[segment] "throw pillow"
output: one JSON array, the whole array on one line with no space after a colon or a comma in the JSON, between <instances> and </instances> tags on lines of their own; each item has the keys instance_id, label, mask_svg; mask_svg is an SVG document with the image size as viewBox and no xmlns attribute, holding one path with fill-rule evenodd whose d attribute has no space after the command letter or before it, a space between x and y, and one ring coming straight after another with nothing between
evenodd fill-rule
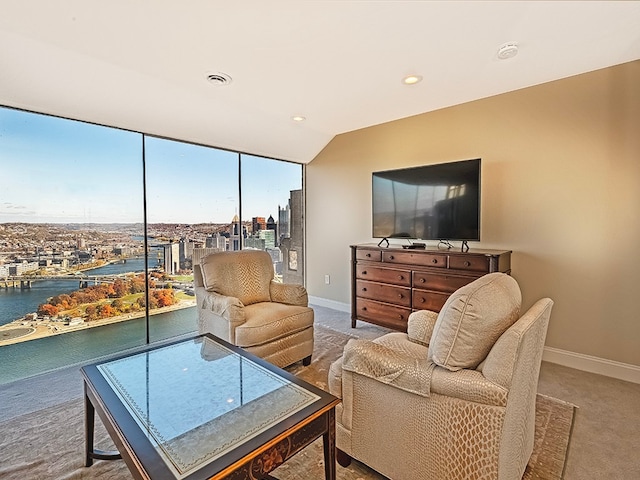
<instances>
[{"instance_id":1,"label":"throw pillow","mask_svg":"<svg viewBox=\"0 0 640 480\"><path fill-rule=\"evenodd\" d=\"M438 315L429 347L428 358L438 365L453 371L465 368L476 368L485 358L496 341L519 317L522 297L518 284L511 276L503 273L490 273L459 289L450 296Z\"/></svg>"}]
</instances>

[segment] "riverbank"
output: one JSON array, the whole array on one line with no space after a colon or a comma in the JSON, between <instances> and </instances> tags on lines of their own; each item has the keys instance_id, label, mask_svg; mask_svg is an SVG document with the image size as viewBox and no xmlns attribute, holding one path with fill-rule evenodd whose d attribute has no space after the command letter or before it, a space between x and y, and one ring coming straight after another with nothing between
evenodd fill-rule
<instances>
[{"instance_id":1,"label":"riverbank","mask_svg":"<svg viewBox=\"0 0 640 480\"><path fill-rule=\"evenodd\" d=\"M0 346L4 346L37 339L73 332L144 317L146 312L142 311L134 313L122 315L71 325L66 325L62 322L58 321L30 321L22 319L16 320L10 323L0 326ZM196 305L195 299L191 300L181 300L176 304L170 306L153 309L149 312L151 316L159 314L192 307Z\"/></svg>"}]
</instances>

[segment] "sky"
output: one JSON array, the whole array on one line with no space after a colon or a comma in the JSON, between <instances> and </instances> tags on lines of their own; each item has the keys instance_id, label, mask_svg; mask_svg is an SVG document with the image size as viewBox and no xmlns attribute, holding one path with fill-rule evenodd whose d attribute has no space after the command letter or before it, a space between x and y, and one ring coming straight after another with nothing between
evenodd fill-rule
<instances>
[{"instance_id":1,"label":"sky","mask_svg":"<svg viewBox=\"0 0 640 480\"><path fill-rule=\"evenodd\" d=\"M55 223L130 223L143 221L143 140L146 163L147 213L149 223L229 223L235 214L242 214L243 221L258 216L277 219L279 205L285 207L291 191L302 187L302 166L243 154L241 159L242 171L238 171L238 153L174 141L144 136L138 133L0 107L0 222ZM239 211L239 173L242 177L242 212Z\"/></svg>"}]
</instances>

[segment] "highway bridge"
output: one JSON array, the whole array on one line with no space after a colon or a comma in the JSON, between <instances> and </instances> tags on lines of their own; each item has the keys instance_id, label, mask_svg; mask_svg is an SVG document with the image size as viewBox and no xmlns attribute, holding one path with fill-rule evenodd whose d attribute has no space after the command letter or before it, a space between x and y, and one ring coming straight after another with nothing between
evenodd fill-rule
<instances>
[{"instance_id":1,"label":"highway bridge","mask_svg":"<svg viewBox=\"0 0 640 480\"><path fill-rule=\"evenodd\" d=\"M0 288L11 288L30 289L33 282L46 280L55 281L79 281L79 288L84 288L90 285L97 285L103 283L112 283L119 279L123 279L135 273L136 272L126 272L128 273L105 275L88 275L83 273L60 275L14 275L0 278Z\"/></svg>"}]
</instances>

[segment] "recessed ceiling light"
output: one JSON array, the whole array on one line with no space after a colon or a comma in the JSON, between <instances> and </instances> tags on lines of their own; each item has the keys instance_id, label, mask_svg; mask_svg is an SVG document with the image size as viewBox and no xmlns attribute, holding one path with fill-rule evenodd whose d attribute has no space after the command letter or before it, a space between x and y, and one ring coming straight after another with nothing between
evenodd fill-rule
<instances>
[{"instance_id":1,"label":"recessed ceiling light","mask_svg":"<svg viewBox=\"0 0 640 480\"><path fill-rule=\"evenodd\" d=\"M217 86L221 86L230 84L232 82L232 78L228 74L220 72L211 73L207 74L207 80L211 83Z\"/></svg>"},{"instance_id":2,"label":"recessed ceiling light","mask_svg":"<svg viewBox=\"0 0 640 480\"><path fill-rule=\"evenodd\" d=\"M306 119L306 117L298 115L294 116L292 116L291 119L296 122L304 122Z\"/></svg>"},{"instance_id":3,"label":"recessed ceiling light","mask_svg":"<svg viewBox=\"0 0 640 480\"><path fill-rule=\"evenodd\" d=\"M518 47L517 43L513 42L508 42L499 47L497 54L497 57L502 60L511 58L516 56L518 52Z\"/></svg>"},{"instance_id":4,"label":"recessed ceiling light","mask_svg":"<svg viewBox=\"0 0 640 480\"><path fill-rule=\"evenodd\" d=\"M402 81L404 84L409 85L413 85L418 83L422 81L423 77L419 75L409 75L405 77L404 77Z\"/></svg>"}]
</instances>

